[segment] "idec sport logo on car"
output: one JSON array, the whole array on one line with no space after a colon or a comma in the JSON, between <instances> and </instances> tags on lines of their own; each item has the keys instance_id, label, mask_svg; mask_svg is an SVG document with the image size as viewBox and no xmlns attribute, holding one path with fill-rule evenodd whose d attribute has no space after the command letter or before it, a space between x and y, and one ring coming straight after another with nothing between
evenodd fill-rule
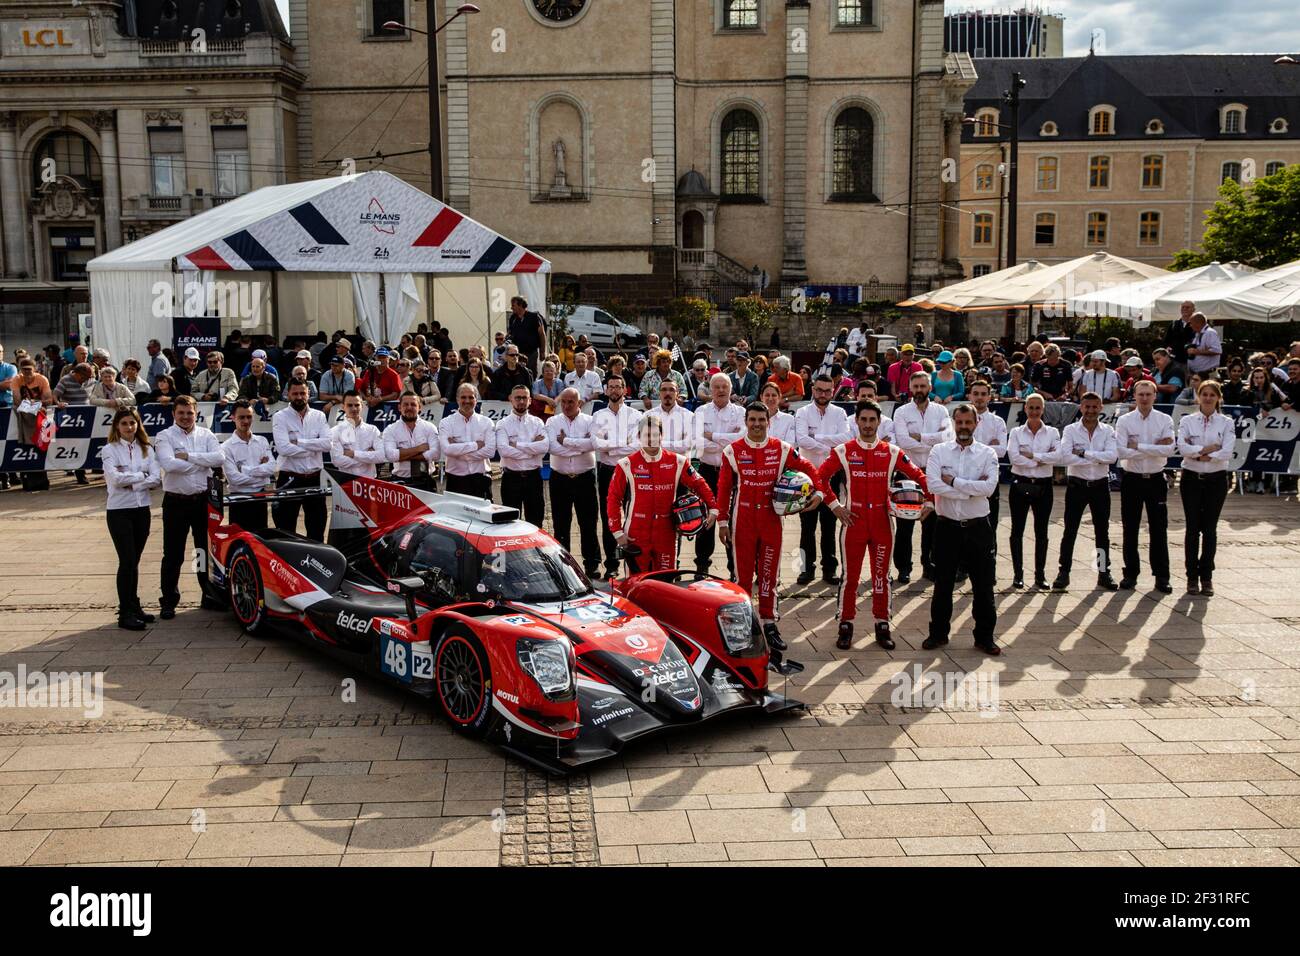
<instances>
[{"instance_id":1,"label":"idec sport logo on car","mask_svg":"<svg viewBox=\"0 0 1300 956\"><path fill-rule=\"evenodd\" d=\"M353 479L352 485L352 496L357 499L398 509L404 513L413 510L414 496L407 491L384 482Z\"/></svg>"},{"instance_id":2,"label":"idec sport logo on car","mask_svg":"<svg viewBox=\"0 0 1300 956\"><path fill-rule=\"evenodd\" d=\"M336 626L342 629L358 634L364 634L370 629L371 621L369 618L358 616L346 611L340 611L336 621Z\"/></svg>"}]
</instances>

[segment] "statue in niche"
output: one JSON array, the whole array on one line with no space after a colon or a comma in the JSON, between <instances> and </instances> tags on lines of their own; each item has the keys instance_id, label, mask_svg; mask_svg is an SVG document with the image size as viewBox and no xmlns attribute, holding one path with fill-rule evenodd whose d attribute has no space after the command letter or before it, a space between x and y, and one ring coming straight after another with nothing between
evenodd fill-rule
<instances>
[{"instance_id":1,"label":"statue in niche","mask_svg":"<svg viewBox=\"0 0 1300 956\"><path fill-rule=\"evenodd\" d=\"M565 168L566 148L563 139L556 139L553 144L555 167L554 180L549 192L549 197L553 199L564 199L571 198L573 192L567 182L567 176Z\"/></svg>"}]
</instances>

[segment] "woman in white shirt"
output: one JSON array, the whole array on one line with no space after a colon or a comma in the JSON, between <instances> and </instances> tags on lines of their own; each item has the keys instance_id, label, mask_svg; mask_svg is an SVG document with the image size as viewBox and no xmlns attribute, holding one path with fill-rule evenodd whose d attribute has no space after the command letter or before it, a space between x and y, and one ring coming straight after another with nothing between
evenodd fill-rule
<instances>
[{"instance_id":1,"label":"woman in white shirt","mask_svg":"<svg viewBox=\"0 0 1300 956\"><path fill-rule=\"evenodd\" d=\"M108 439L100 454L108 491L106 516L109 533L119 560L116 582L119 605L119 628L141 632L155 620L154 615L144 613L138 595L138 565L150 532L151 518L150 490L161 485L161 475L158 461L136 409L130 407L119 409L114 415Z\"/></svg>"},{"instance_id":2,"label":"woman in white shirt","mask_svg":"<svg viewBox=\"0 0 1300 956\"><path fill-rule=\"evenodd\" d=\"M1201 383L1197 392L1198 410L1183 415L1178 422L1177 449L1182 458L1182 474L1179 486L1186 524L1184 543L1188 593L1212 596L1214 592L1212 580L1217 542L1217 526L1228 491L1228 474L1235 445L1236 433L1233 419L1221 413L1222 391L1218 381L1210 379Z\"/></svg>"}]
</instances>

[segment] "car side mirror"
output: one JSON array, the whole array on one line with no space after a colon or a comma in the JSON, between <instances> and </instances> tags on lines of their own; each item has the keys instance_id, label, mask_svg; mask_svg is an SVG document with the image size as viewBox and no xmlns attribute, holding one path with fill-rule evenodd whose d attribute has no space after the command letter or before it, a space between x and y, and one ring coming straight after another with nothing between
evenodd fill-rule
<instances>
[{"instance_id":1,"label":"car side mirror","mask_svg":"<svg viewBox=\"0 0 1300 956\"><path fill-rule=\"evenodd\" d=\"M426 587L425 581L421 576L415 575L406 577L390 579L387 584L388 591L401 595L405 600L408 619L414 624L417 617L417 613L415 605L415 595Z\"/></svg>"}]
</instances>

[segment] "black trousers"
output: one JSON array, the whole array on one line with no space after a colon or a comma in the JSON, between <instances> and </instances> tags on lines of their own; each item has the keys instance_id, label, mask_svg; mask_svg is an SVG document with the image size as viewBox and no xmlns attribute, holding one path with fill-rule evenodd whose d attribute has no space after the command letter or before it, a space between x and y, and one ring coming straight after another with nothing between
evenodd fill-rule
<instances>
[{"instance_id":1,"label":"black trousers","mask_svg":"<svg viewBox=\"0 0 1300 956\"><path fill-rule=\"evenodd\" d=\"M997 485L989 499L990 512L988 518L989 523L992 530L990 561L994 562L994 575L996 580L997 535L1000 512L1000 485ZM959 576L969 575L969 570L963 563L959 568Z\"/></svg>"},{"instance_id":2,"label":"black trousers","mask_svg":"<svg viewBox=\"0 0 1300 956\"><path fill-rule=\"evenodd\" d=\"M500 492L502 505L519 509L527 521L541 528L544 522L545 504L543 484L540 468L527 470L503 469Z\"/></svg>"},{"instance_id":3,"label":"black trousers","mask_svg":"<svg viewBox=\"0 0 1300 956\"><path fill-rule=\"evenodd\" d=\"M695 538L695 562L697 571L702 574L709 572L716 545L716 525L698 532ZM701 461L696 469L710 487L716 492L720 474L719 467ZM728 576L734 579L734 558L731 548L723 547L727 554ZM719 503L720 509L725 508L725 504Z\"/></svg>"},{"instance_id":4,"label":"black trousers","mask_svg":"<svg viewBox=\"0 0 1300 956\"><path fill-rule=\"evenodd\" d=\"M272 516L276 529L296 533L300 508L303 512L306 538L324 543L327 520L327 503L324 497L274 503L272 509ZM320 488L319 473L297 474L281 471L277 479L277 489Z\"/></svg>"},{"instance_id":5,"label":"black trousers","mask_svg":"<svg viewBox=\"0 0 1300 956\"><path fill-rule=\"evenodd\" d=\"M163 555L161 567L161 591L160 606L174 609L180 602L179 578L183 565L189 562L195 571L201 597L206 596L208 580L207 567L207 501L204 495L192 498L165 493L162 504L163 536ZM193 552L187 546L188 540L192 540Z\"/></svg>"},{"instance_id":6,"label":"black trousers","mask_svg":"<svg viewBox=\"0 0 1300 956\"><path fill-rule=\"evenodd\" d=\"M1211 581L1215 568L1215 558L1217 546L1217 525L1228 491L1228 472L1201 473L1183 470L1180 483L1180 494L1186 522L1184 543L1186 572L1189 580Z\"/></svg>"},{"instance_id":7,"label":"black trousers","mask_svg":"<svg viewBox=\"0 0 1300 956\"><path fill-rule=\"evenodd\" d=\"M994 598L994 569L988 557L993 529L986 518L976 518L961 522L934 516L935 527L934 536L936 576L931 602L930 638L946 640L950 635L953 604L953 593L958 567L964 565L968 570L972 587L975 644L993 644L997 614Z\"/></svg>"},{"instance_id":8,"label":"black trousers","mask_svg":"<svg viewBox=\"0 0 1300 956\"><path fill-rule=\"evenodd\" d=\"M572 520L575 512L580 532L583 566L588 575L594 575L601 566L600 540L597 532L598 510L596 501L597 487L595 472L590 470L573 475L560 473L553 468L549 482L550 499L554 536L560 545L569 551Z\"/></svg>"},{"instance_id":9,"label":"black trousers","mask_svg":"<svg viewBox=\"0 0 1300 956\"><path fill-rule=\"evenodd\" d=\"M1146 512L1150 538L1150 562L1152 572L1157 581L1166 581L1171 577L1167 536L1168 515L1167 510L1167 486L1163 471L1148 475L1124 471L1121 481L1121 505L1123 568L1123 579L1136 579L1140 573L1141 563L1138 547L1138 539L1144 508Z\"/></svg>"},{"instance_id":10,"label":"black trousers","mask_svg":"<svg viewBox=\"0 0 1300 956\"><path fill-rule=\"evenodd\" d=\"M893 555L894 564L897 572L910 574L913 567L913 530L915 525L920 524L921 564L923 571L933 576L935 571L935 563L933 551L936 515L932 514L920 522L903 520L896 522Z\"/></svg>"},{"instance_id":11,"label":"black trousers","mask_svg":"<svg viewBox=\"0 0 1300 956\"><path fill-rule=\"evenodd\" d=\"M263 533L268 529L268 511L266 501L235 503L229 506L229 521L249 531Z\"/></svg>"},{"instance_id":12,"label":"black trousers","mask_svg":"<svg viewBox=\"0 0 1300 956\"><path fill-rule=\"evenodd\" d=\"M604 551L604 563L606 572L611 576L619 572L618 543L609 529L607 511L607 498L615 467L598 462L597 467L598 495L598 505L602 543Z\"/></svg>"},{"instance_id":13,"label":"black trousers","mask_svg":"<svg viewBox=\"0 0 1300 956\"><path fill-rule=\"evenodd\" d=\"M140 559L150 533L151 523L151 513L148 507L114 509L106 511L108 531L118 557L118 569L116 575L116 585L119 607L119 619L142 610L138 593L138 571Z\"/></svg>"},{"instance_id":14,"label":"black trousers","mask_svg":"<svg viewBox=\"0 0 1300 956\"><path fill-rule=\"evenodd\" d=\"M491 477L486 474L477 474L462 476L447 474L445 481L445 490L450 493L457 493L492 501L491 484Z\"/></svg>"},{"instance_id":15,"label":"black trousers","mask_svg":"<svg viewBox=\"0 0 1300 956\"><path fill-rule=\"evenodd\" d=\"M800 529L801 573L812 574L816 565L817 557L816 537L819 525L821 534L820 560L823 576L833 576L837 569L837 557L836 552L837 532L835 515L827 505L823 504L816 509L799 513Z\"/></svg>"},{"instance_id":16,"label":"black trousers","mask_svg":"<svg viewBox=\"0 0 1300 956\"><path fill-rule=\"evenodd\" d=\"M1061 575L1068 578L1071 570L1074 548L1084 512L1090 512L1096 545L1094 567L1099 575L1111 573L1109 550L1109 524L1111 513L1111 496L1108 477L1093 481L1071 477L1066 482L1064 530L1060 548L1059 569Z\"/></svg>"},{"instance_id":17,"label":"black trousers","mask_svg":"<svg viewBox=\"0 0 1300 956\"><path fill-rule=\"evenodd\" d=\"M1010 496L1011 530L1011 552L1014 576L1018 580L1023 578L1023 536L1029 515L1032 510L1035 542L1034 569L1036 579L1044 577L1048 547L1048 534L1054 498L1052 478L1027 478L1013 475Z\"/></svg>"}]
</instances>

